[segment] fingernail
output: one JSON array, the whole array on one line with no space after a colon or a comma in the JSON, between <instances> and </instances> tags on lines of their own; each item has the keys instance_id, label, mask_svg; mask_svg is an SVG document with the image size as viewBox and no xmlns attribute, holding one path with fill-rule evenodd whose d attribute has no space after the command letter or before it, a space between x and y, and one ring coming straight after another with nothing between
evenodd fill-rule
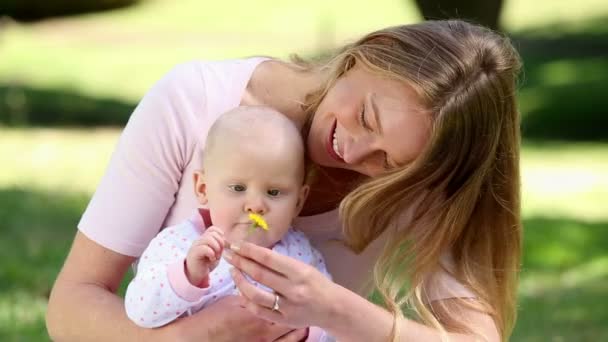
<instances>
[{"instance_id":1,"label":"fingernail","mask_svg":"<svg viewBox=\"0 0 608 342\"><path fill-rule=\"evenodd\" d=\"M240 249L240 243L231 243L229 247L232 251L238 252Z\"/></svg>"}]
</instances>

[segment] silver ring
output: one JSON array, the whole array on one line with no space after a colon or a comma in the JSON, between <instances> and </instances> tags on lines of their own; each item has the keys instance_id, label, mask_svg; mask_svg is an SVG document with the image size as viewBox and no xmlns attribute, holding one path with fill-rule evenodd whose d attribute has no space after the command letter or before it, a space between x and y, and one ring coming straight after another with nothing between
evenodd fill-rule
<instances>
[{"instance_id":1,"label":"silver ring","mask_svg":"<svg viewBox=\"0 0 608 342\"><path fill-rule=\"evenodd\" d=\"M272 308L273 311L277 311L278 313L279 309L279 299L280 299L279 295L275 293L275 299L274 304Z\"/></svg>"}]
</instances>

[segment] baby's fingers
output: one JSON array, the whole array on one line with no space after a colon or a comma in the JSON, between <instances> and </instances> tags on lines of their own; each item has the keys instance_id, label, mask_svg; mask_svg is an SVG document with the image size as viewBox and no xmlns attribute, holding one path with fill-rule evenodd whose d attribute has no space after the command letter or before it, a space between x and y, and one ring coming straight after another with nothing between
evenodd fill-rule
<instances>
[{"instance_id":1,"label":"baby's fingers","mask_svg":"<svg viewBox=\"0 0 608 342\"><path fill-rule=\"evenodd\" d=\"M206 246L219 253L222 249L222 243L215 237L213 233L209 233L205 232L205 235L202 236L199 241L196 242L196 246Z\"/></svg>"},{"instance_id":2,"label":"baby's fingers","mask_svg":"<svg viewBox=\"0 0 608 342\"><path fill-rule=\"evenodd\" d=\"M224 235L224 233L222 229L216 226L212 226L208 228L207 228L205 232L208 233L214 232L219 234L219 235L223 237Z\"/></svg>"},{"instance_id":3,"label":"baby's fingers","mask_svg":"<svg viewBox=\"0 0 608 342\"><path fill-rule=\"evenodd\" d=\"M207 234L215 239L219 244L222 248L224 248L226 244L226 242L223 231L220 229L216 227L211 227L210 229L206 231L206 235Z\"/></svg>"},{"instance_id":4,"label":"baby's fingers","mask_svg":"<svg viewBox=\"0 0 608 342\"><path fill-rule=\"evenodd\" d=\"M206 245L200 247L200 249L198 255L200 259L207 259L211 261L212 262L216 261L218 258L216 255L215 251L213 249Z\"/></svg>"}]
</instances>

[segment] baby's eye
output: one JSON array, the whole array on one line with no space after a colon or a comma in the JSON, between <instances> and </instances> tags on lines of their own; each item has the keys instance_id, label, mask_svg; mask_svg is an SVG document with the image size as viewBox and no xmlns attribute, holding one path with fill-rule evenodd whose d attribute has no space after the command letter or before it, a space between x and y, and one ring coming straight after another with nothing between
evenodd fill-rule
<instances>
[{"instance_id":1,"label":"baby's eye","mask_svg":"<svg viewBox=\"0 0 608 342\"><path fill-rule=\"evenodd\" d=\"M235 192L242 192L246 190L246 187L242 185L238 184L234 184L236 185L229 185L230 190L231 190Z\"/></svg>"},{"instance_id":2,"label":"baby's eye","mask_svg":"<svg viewBox=\"0 0 608 342\"><path fill-rule=\"evenodd\" d=\"M271 189L267 191L267 194L270 196L275 197L279 195L280 195L280 190L276 189Z\"/></svg>"}]
</instances>

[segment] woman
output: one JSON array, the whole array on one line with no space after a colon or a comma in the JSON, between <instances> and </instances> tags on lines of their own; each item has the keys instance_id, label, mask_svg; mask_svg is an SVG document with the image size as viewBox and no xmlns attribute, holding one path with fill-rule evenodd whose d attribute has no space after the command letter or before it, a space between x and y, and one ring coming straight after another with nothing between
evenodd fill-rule
<instances>
[{"instance_id":1,"label":"woman","mask_svg":"<svg viewBox=\"0 0 608 342\"><path fill-rule=\"evenodd\" d=\"M344 48L325 64L286 63L266 58L208 63L191 63L176 68L146 95L129 121L107 171L79 225L78 233L50 297L47 321L50 334L56 340L162 338L221 341L250 339L296 341L306 337L306 326L316 324L343 341L426 340L440 339L497 341L508 338L514 322L521 233L519 210L519 117L514 93L520 59L508 40L482 28L459 21L443 21L395 27L375 32ZM318 166L318 175L297 225L324 255L336 285L322 279L308 267L246 244L236 245L228 256L235 267L277 291L277 295L264 294L249 286L238 271L233 275L244 297L228 299L199 314L179 320L163 329L141 331L128 322L116 290L129 266L160 227L184 218L193 208L192 180L180 176L189 173L201 159L196 152L209 126L220 113L235 106L263 104L275 108L297 123L304 131L310 160ZM364 299L372 287L379 291L383 308Z\"/></svg>"}]
</instances>

